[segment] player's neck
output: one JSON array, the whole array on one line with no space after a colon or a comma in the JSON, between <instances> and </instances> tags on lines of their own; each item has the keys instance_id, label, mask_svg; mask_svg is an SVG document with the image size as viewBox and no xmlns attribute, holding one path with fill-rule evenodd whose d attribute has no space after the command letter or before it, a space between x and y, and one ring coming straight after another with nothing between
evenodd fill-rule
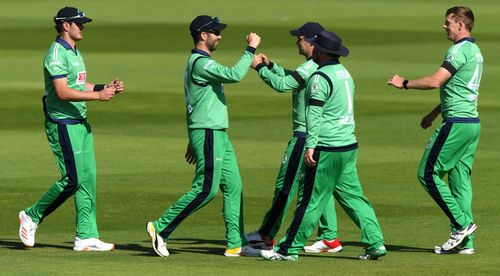
<instances>
[{"instance_id":1,"label":"player's neck","mask_svg":"<svg viewBox=\"0 0 500 276\"><path fill-rule=\"evenodd\" d=\"M210 55L211 55L211 51L206 46L204 43L197 43L195 47L196 49L201 50L209 54Z\"/></svg>"},{"instance_id":2,"label":"player's neck","mask_svg":"<svg viewBox=\"0 0 500 276\"><path fill-rule=\"evenodd\" d=\"M461 40L468 37L471 37L471 33L469 32L465 32L461 33L454 38L454 43L456 43Z\"/></svg>"},{"instance_id":3,"label":"player's neck","mask_svg":"<svg viewBox=\"0 0 500 276\"><path fill-rule=\"evenodd\" d=\"M64 40L74 49L75 49L76 45L76 41L75 41L71 38L67 32L64 32L60 34L60 38Z\"/></svg>"}]
</instances>

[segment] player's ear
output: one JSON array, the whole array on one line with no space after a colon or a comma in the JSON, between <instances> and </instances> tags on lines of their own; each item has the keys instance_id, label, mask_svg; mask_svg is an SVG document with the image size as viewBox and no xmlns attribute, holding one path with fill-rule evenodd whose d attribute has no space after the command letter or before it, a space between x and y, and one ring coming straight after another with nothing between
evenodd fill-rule
<instances>
[{"instance_id":1,"label":"player's ear","mask_svg":"<svg viewBox=\"0 0 500 276\"><path fill-rule=\"evenodd\" d=\"M67 31L70 29L72 22L63 22L62 25L64 30Z\"/></svg>"}]
</instances>

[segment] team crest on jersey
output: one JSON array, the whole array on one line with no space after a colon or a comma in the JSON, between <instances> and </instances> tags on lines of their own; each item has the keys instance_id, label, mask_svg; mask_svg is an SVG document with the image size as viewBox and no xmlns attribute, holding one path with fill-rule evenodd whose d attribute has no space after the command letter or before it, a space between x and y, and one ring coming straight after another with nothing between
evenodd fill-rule
<instances>
[{"instance_id":1,"label":"team crest on jersey","mask_svg":"<svg viewBox=\"0 0 500 276\"><path fill-rule=\"evenodd\" d=\"M77 75L76 84L80 85L81 84L85 84L86 80L86 71L80 71L82 72L78 72Z\"/></svg>"}]
</instances>

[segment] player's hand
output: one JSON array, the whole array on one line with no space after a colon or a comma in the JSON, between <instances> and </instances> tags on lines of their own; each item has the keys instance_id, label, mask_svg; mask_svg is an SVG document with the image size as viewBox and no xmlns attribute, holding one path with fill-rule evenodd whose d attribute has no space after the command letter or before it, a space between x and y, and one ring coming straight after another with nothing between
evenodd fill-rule
<instances>
[{"instance_id":1,"label":"player's hand","mask_svg":"<svg viewBox=\"0 0 500 276\"><path fill-rule=\"evenodd\" d=\"M101 93L99 95L99 100L102 101L109 101L113 98L116 93L116 88L107 86L102 90L97 93Z\"/></svg>"},{"instance_id":2,"label":"player's hand","mask_svg":"<svg viewBox=\"0 0 500 276\"><path fill-rule=\"evenodd\" d=\"M254 55L253 60L250 66L251 66L251 68L255 69L257 66L258 65L261 63L262 63L262 59L260 55Z\"/></svg>"},{"instance_id":3,"label":"player's hand","mask_svg":"<svg viewBox=\"0 0 500 276\"><path fill-rule=\"evenodd\" d=\"M387 82L388 85L391 85L399 89L402 89L403 87L403 81L406 80L402 77L396 74L392 76Z\"/></svg>"},{"instance_id":4,"label":"player's hand","mask_svg":"<svg viewBox=\"0 0 500 276\"><path fill-rule=\"evenodd\" d=\"M436 119L437 115L432 110L431 112L422 118L420 125L423 129L426 129L431 126L433 121Z\"/></svg>"},{"instance_id":5,"label":"player's hand","mask_svg":"<svg viewBox=\"0 0 500 276\"><path fill-rule=\"evenodd\" d=\"M185 159L188 164L195 164L196 162L196 161L195 157L194 152L190 143L188 143L185 155Z\"/></svg>"},{"instance_id":6,"label":"player's hand","mask_svg":"<svg viewBox=\"0 0 500 276\"><path fill-rule=\"evenodd\" d=\"M305 151L304 155L304 159L307 166L311 167L315 167L317 162L313 159L314 149L310 148L309 148Z\"/></svg>"},{"instance_id":7,"label":"player's hand","mask_svg":"<svg viewBox=\"0 0 500 276\"><path fill-rule=\"evenodd\" d=\"M248 34L246 38L248 43L248 46L255 48L257 48L260 43L261 39L260 36L255 33L252 32Z\"/></svg>"},{"instance_id":8,"label":"player's hand","mask_svg":"<svg viewBox=\"0 0 500 276\"><path fill-rule=\"evenodd\" d=\"M124 82L118 79L114 79L114 80L110 82L107 86L115 88L116 94L123 92L124 88Z\"/></svg>"},{"instance_id":9,"label":"player's hand","mask_svg":"<svg viewBox=\"0 0 500 276\"><path fill-rule=\"evenodd\" d=\"M262 61L263 62L267 65L265 66L268 66L270 62L270 61L266 55L262 53L260 53L259 56L261 57Z\"/></svg>"}]
</instances>

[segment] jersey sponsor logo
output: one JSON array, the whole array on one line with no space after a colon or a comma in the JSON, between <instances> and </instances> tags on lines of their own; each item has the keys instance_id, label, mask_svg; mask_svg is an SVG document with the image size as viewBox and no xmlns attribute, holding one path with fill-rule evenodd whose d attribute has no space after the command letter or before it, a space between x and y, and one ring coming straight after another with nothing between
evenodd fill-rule
<instances>
[{"instance_id":1,"label":"jersey sponsor logo","mask_svg":"<svg viewBox=\"0 0 500 276\"><path fill-rule=\"evenodd\" d=\"M477 53L475 54L476 60L478 63L483 63L483 57L481 53Z\"/></svg>"},{"instance_id":2,"label":"jersey sponsor logo","mask_svg":"<svg viewBox=\"0 0 500 276\"><path fill-rule=\"evenodd\" d=\"M82 71L77 73L77 77L76 84L80 85L81 84L85 84L86 80L86 71Z\"/></svg>"},{"instance_id":3,"label":"jersey sponsor logo","mask_svg":"<svg viewBox=\"0 0 500 276\"><path fill-rule=\"evenodd\" d=\"M216 62L213 60L209 60L205 65L203 68L205 70L206 70Z\"/></svg>"},{"instance_id":4,"label":"jersey sponsor logo","mask_svg":"<svg viewBox=\"0 0 500 276\"><path fill-rule=\"evenodd\" d=\"M344 116L340 116L339 120L338 121L340 125L350 125L354 124L354 116L352 115L346 115Z\"/></svg>"},{"instance_id":5,"label":"jersey sponsor logo","mask_svg":"<svg viewBox=\"0 0 500 276\"><path fill-rule=\"evenodd\" d=\"M342 80L346 79L350 79L351 77L350 73L347 70L343 69L345 70L340 70L335 72L338 79Z\"/></svg>"},{"instance_id":6,"label":"jersey sponsor logo","mask_svg":"<svg viewBox=\"0 0 500 276\"><path fill-rule=\"evenodd\" d=\"M476 102L477 102L478 96L479 95L473 94L469 94L468 97L468 101L473 103Z\"/></svg>"},{"instance_id":7,"label":"jersey sponsor logo","mask_svg":"<svg viewBox=\"0 0 500 276\"><path fill-rule=\"evenodd\" d=\"M50 66L60 65L63 63L58 60L54 60L50 62L49 65Z\"/></svg>"}]
</instances>

